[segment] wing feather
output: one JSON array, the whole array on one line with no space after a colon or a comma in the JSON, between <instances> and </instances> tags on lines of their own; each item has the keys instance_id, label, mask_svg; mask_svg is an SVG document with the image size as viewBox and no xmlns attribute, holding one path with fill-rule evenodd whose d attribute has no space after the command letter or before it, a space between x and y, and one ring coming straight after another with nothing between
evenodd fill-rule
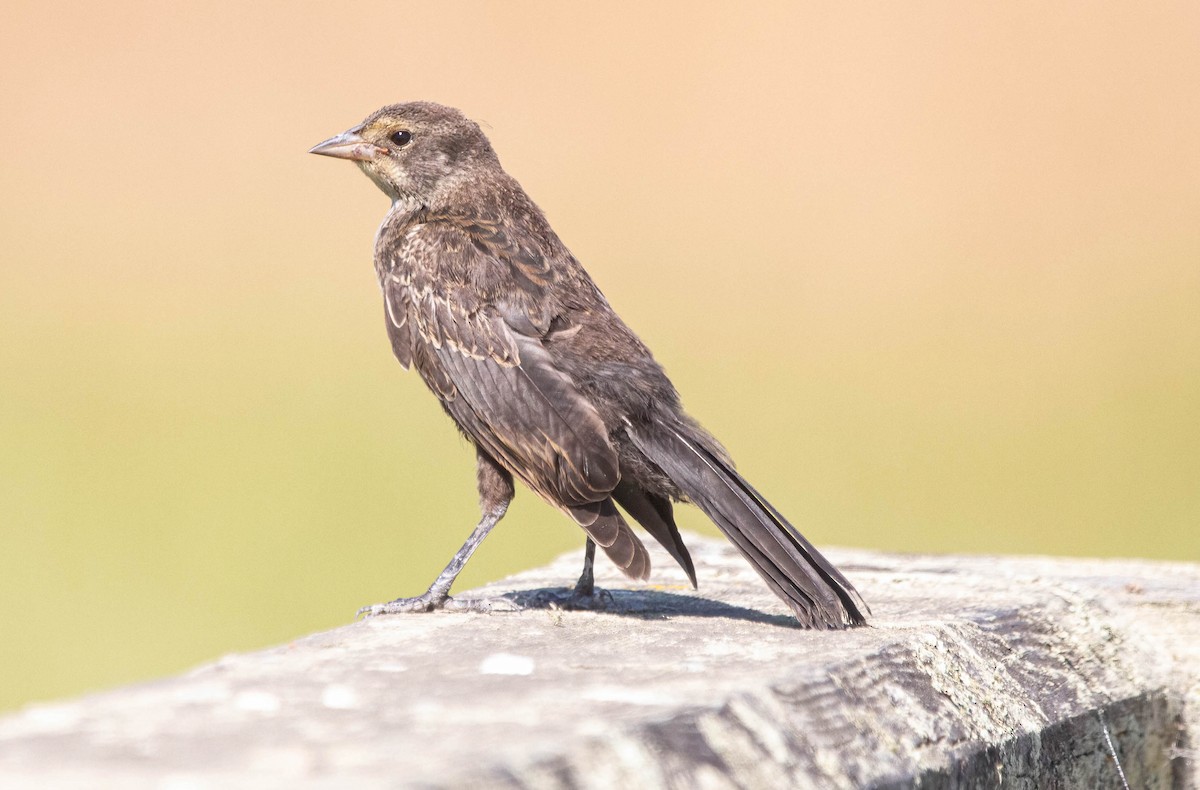
<instances>
[{"instance_id":1,"label":"wing feather","mask_svg":"<svg viewBox=\"0 0 1200 790\"><path fill-rule=\"evenodd\" d=\"M499 273L523 265L522 277L546 278L550 269L535 267L528 261L499 260L513 249L496 244L498 237L490 234L486 244L475 243L460 226L439 226L427 232L443 234L394 253L396 269L381 276L393 346L406 346L408 356L463 430L544 497L564 508L606 500L620 478L617 452L598 413L568 375L556 366L539 333L539 320L514 321L514 305L490 295L480 283L481 273ZM431 263L428 257L434 249L454 251Z\"/></svg>"},{"instance_id":2,"label":"wing feather","mask_svg":"<svg viewBox=\"0 0 1200 790\"><path fill-rule=\"evenodd\" d=\"M437 244L431 239L392 251L391 269L381 273L389 330L397 356L406 367L411 362L464 433L514 475L577 522L626 575L643 580L650 572L650 558L642 543L622 517L610 496L620 480L618 455L600 415L568 374L556 366L543 341L553 324L544 300L526 300L524 309L505 296L506 289L481 286L489 275L513 286L520 296L550 283L555 271L535 251L515 244L498 230L480 225L451 225L428 231L443 234ZM439 259L427 259L436 248Z\"/></svg>"}]
</instances>

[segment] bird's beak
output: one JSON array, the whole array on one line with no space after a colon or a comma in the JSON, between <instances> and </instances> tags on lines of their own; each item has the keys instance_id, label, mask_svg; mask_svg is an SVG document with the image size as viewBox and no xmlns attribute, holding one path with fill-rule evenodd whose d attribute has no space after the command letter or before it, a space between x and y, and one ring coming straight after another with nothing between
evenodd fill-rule
<instances>
[{"instance_id":1,"label":"bird's beak","mask_svg":"<svg viewBox=\"0 0 1200 790\"><path fill-rule=\"evenodd\" d=\"M387 152L384 148L367 142L360 135L362 127L358 126L322 142L311 148L309 153L357 161L369 161Z\"/></svg>"}]
</instances>

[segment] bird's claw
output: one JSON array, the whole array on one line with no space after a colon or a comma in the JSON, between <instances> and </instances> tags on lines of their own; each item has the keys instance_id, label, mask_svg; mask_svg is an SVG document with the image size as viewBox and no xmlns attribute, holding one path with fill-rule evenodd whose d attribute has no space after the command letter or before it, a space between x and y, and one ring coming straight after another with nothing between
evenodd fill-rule
<instances>
[{"instance_id":1,"label":"bird's claw","mask_svg":"<svg viewBox=\"0 0 1200 790\"><path fill-rule=\"evenodd\" d=\"M561 592L546 590L538 592L536 598L539 604L549 607L568 611L579 610L602 611L608 609L610 605L614 603L614 596L606 589L597 588L589 592L577 589Z\"/></svg>"},{"instance_id":2,"label":"bird's claw","mask_svg":"<svg viewBox=\"0 0 1200 790\"><path fill-rule=\"evenodd\" d=\"M444 608L449 608L453 600L448 596L434 596L427 594L410 598L401 598L385 603L377 603L360 608L357 613L356 618L366 618L389 614L397 614L431 612Z\"/></svg>"},{"instance_id":3,"label":"bird's claw","mask_svg":"<svg viewBox=\"0 0 1200 790\"><path fill-rule=\"evenodd\" d=\"M365 606L358 610L356 618L368 618L382 615L420 613L443 611L485 613L501 611L514 611L520 608L507 598L455 598L448 596L435 596L427 594L411 598L402 598L389 602Z\"/></svg>"}]
</instances>

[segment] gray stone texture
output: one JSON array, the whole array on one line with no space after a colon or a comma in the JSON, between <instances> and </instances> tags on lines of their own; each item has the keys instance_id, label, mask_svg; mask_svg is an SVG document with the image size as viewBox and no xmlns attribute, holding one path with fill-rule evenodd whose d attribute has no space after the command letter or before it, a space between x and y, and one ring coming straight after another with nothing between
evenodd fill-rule
<instances>
[{"instance_id":1,"label":"gray stone texture","mask_svg":"<svg viewBox=\"0 0 1200 790\"><path fill-rule=\"evenodd\" d=\"M874 609L870 627L844 632L802 631L734 551L722 542L690 535L701 587L694 592L666 554L655 553L654 584L631 585L599 560L598 582L612 590L607 611L562 611L536 602L536 590L573 585L583 552L464 595L495 596L516 591L493 612L393 616L366 620L257 653L229 656L178 677L60 703L34 705L0 721L0 787L251 788L285 787L712 788L740 787L1109 788L1133 788L1194 787L1200 780L1200 566L1176 563L999 557L909 556L845 550L829 552ZM535 608L503 611L513 596Z\"/></svg>"}]
</instances>

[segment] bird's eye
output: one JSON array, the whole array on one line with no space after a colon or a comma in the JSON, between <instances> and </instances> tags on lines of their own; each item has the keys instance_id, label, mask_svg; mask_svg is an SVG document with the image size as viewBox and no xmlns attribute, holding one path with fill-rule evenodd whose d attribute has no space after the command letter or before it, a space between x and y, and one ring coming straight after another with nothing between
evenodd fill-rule
<instances>
[{"instance_id":1,"label":"bird's eye","mask_svg":"<svg viewBox=\"0 0 1200 790\"><path fill-rule=\"evenodd\" d=\"M412 138L411 132L404 130L393 131L389 136L389 140L397 146L402 147L408 144Z\"/></svg>"}]
</instances>

